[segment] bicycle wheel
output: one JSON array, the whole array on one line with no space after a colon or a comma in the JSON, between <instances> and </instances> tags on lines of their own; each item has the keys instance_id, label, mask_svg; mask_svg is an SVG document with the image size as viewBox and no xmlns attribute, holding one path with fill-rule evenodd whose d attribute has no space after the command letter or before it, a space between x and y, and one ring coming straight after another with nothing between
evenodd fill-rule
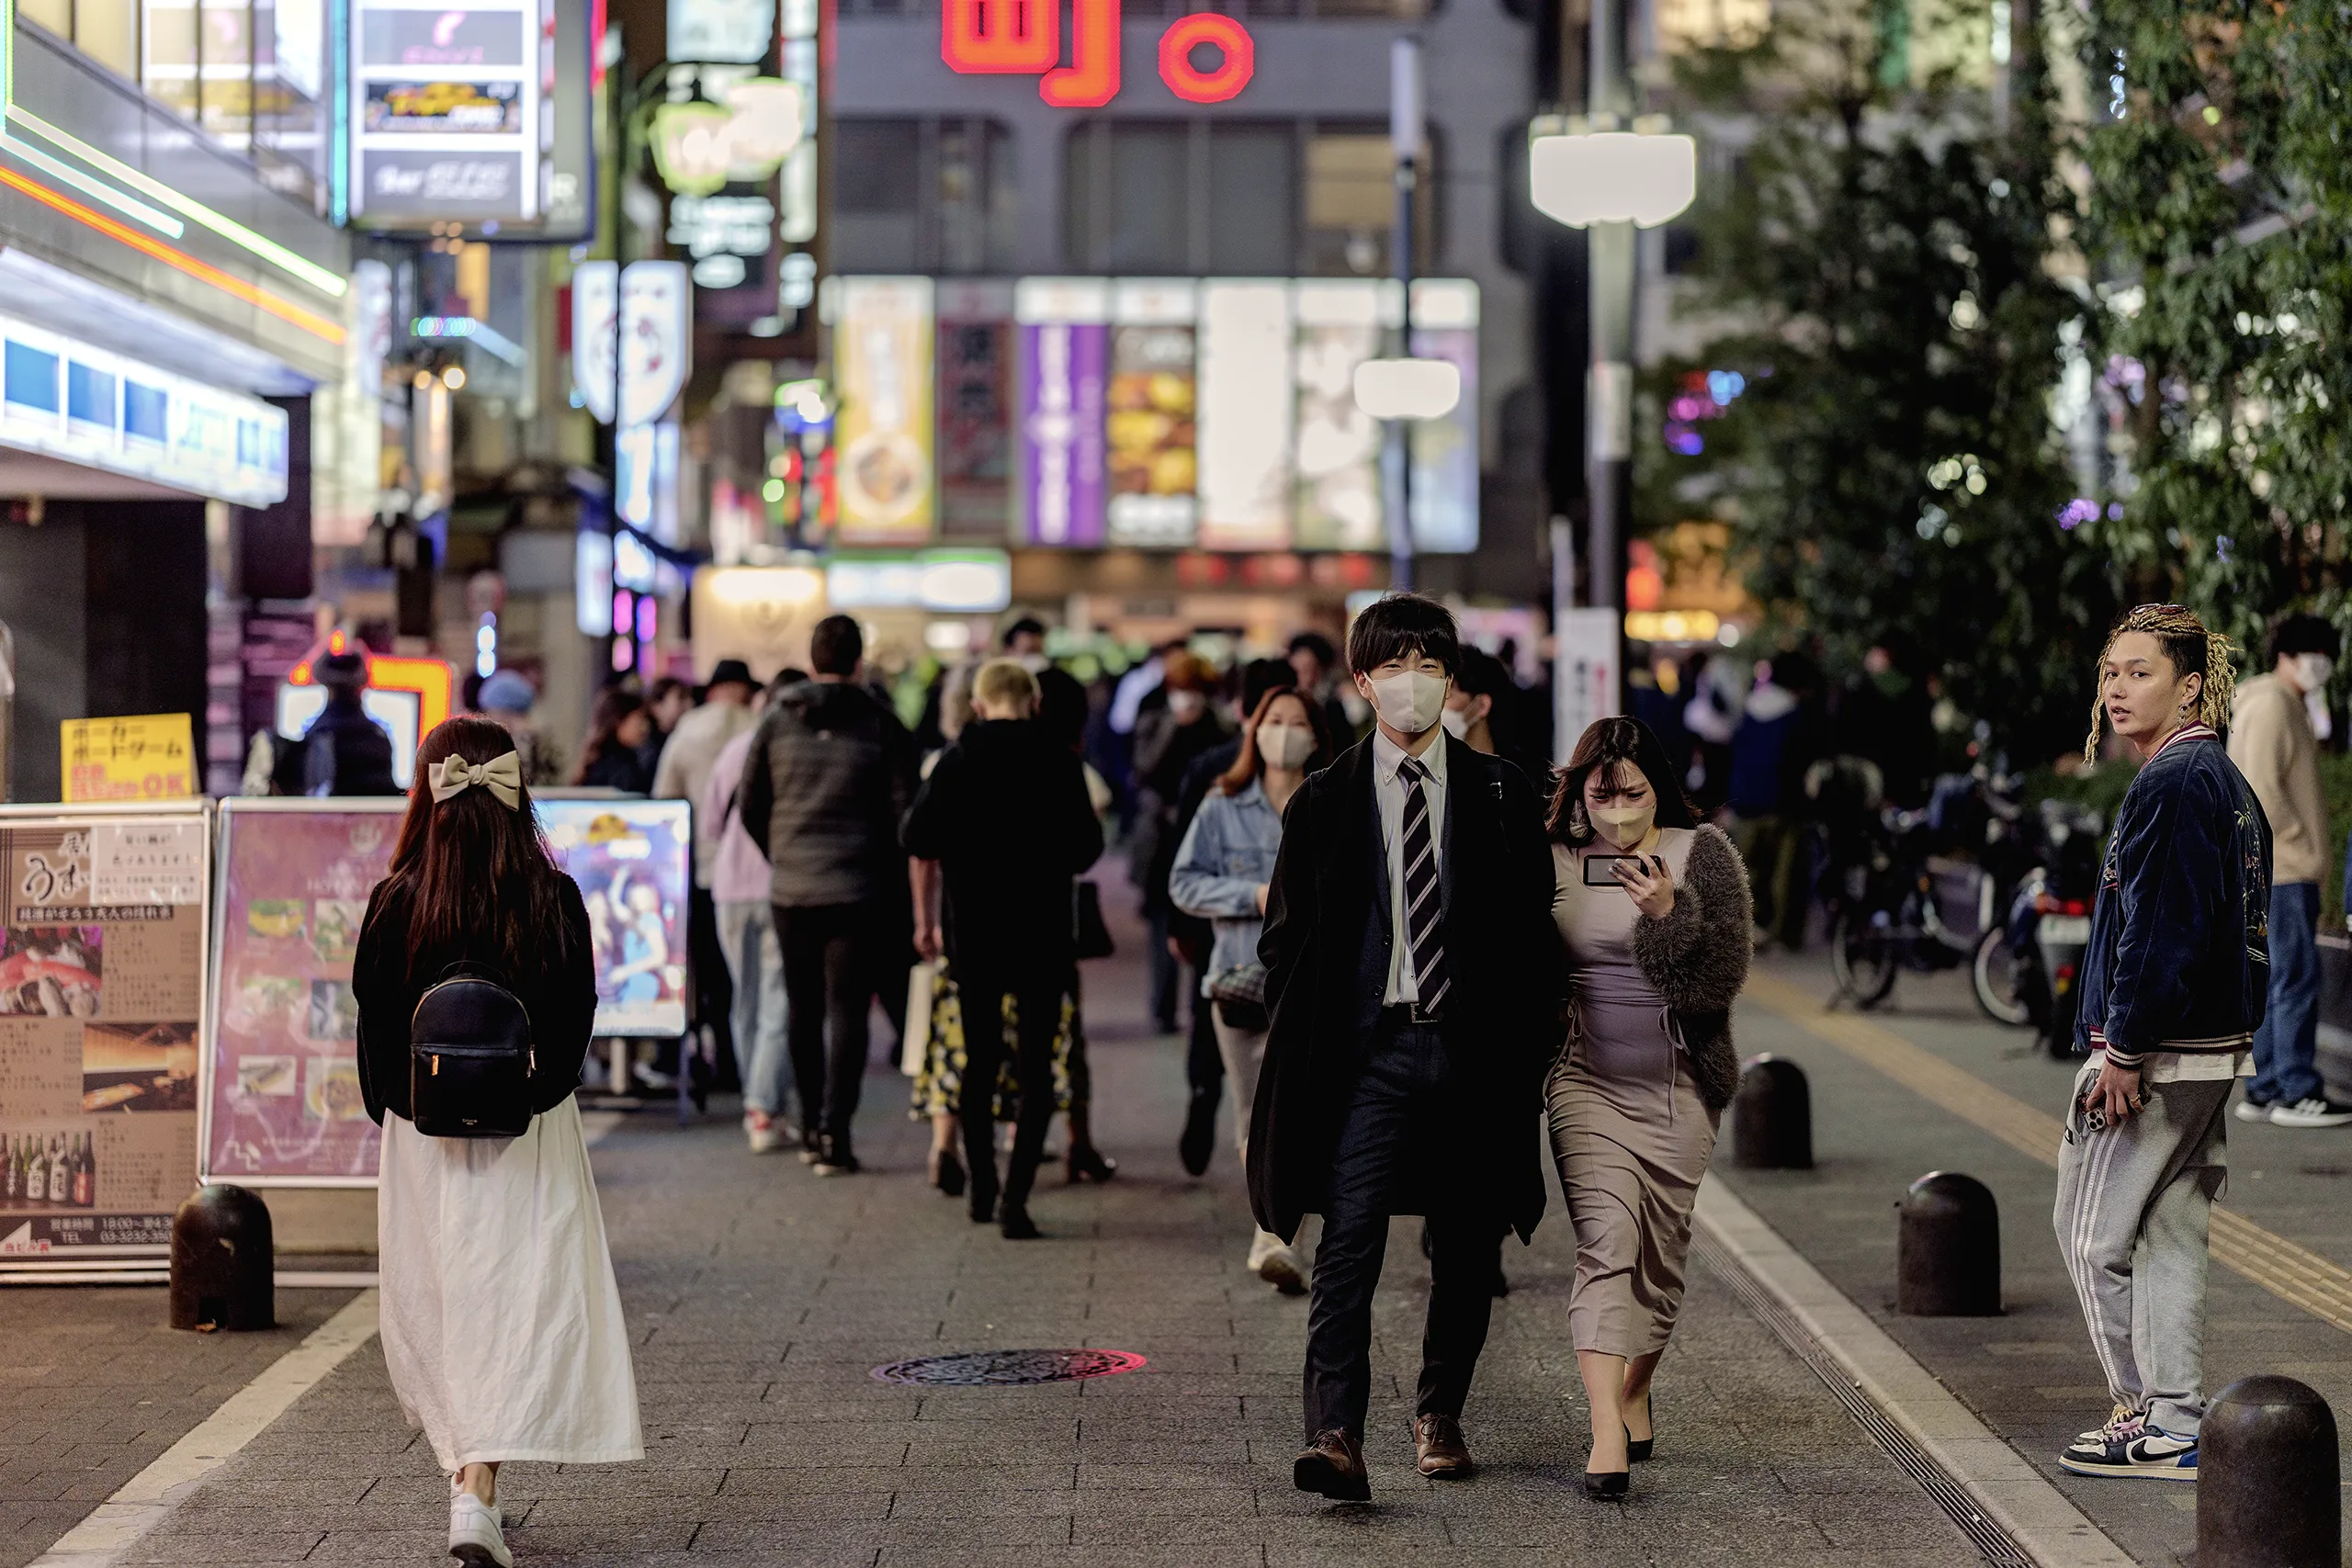
<instances>
[{"instance_id":1,"label":"bicycle wheel","mask_svg":"<svg viewBox=\"0 0 2352 1568\"><path fill-rule=\"evenodd\" d=\"M1972 967L1973 989L1979 1007L1992 1021L2010 1026L2024 1026L2031 1021L2030 1005L2023 992L2029 973L2007 942L2005 931L1997 927L1985 932L1977 945Z\"/></svg>"},{"instance_id":2,"label":"bicycle wheel","mask_svg":"<svg viewBox=\"0 0 2352 1568\"><path fill-rule=\"evenodd\" d=\"M1875 1006L1893 990L1898 965L1893 941L1871 923L1867 911L1841 910L1832 921L1829 935L1831 965L1839 993L1865 1010Z\"/></svg>"}]
</instances>

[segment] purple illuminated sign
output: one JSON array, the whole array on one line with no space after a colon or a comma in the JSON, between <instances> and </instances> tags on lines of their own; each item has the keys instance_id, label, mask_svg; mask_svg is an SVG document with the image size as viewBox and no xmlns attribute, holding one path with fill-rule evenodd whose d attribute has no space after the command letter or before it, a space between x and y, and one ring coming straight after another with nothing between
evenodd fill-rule
<instances>
[{"instance_id":1,"label":"purple illuminated sign","mask_svg":"<svg viewBox=\"0 0 2352 1568\"><path fill-rule=\"evenodd\" d=\"M1106 494L1105 396L1108 375L1109 327L1098 322L1049 321L1022 325L1020 364L1021 492L1024 541L1033 545L1093 547L1104 542Z\"/></svg>"}]
</instances>

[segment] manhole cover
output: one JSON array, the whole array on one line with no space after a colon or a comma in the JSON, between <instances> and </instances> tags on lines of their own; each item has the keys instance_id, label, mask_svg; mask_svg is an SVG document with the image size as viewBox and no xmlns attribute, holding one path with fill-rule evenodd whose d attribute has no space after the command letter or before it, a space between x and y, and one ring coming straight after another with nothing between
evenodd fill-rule
<instances>
[{"instance_id":1,"label":"manhole cover","mask_svg":"<svg viewBox=\"0 0 2352 1568\"><path fill-rule=\"evenodd\" d=\"M1107 1376L1135 1371L1146 1365L1146 1358L1136 1353L1100 1349L1010 1349L957 1353L913 1359L875 1368L871 1375L877 1380L904 1384L966 1387L1023 1385Z\"/></svg>"}]
</instances>

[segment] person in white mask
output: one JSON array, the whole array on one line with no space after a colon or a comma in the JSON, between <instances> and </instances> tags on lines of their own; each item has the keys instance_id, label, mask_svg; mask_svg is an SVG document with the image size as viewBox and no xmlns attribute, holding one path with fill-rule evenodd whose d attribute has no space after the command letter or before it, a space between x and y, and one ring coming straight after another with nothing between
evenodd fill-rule
<instances>
[{"instance_id":1,"label":"person in white mask","mask_svg":"<svg viewBox=\"0 0 2352 1568\"><path fill-rule=\"evenodd\" d=\"M2268 907L2268 1004L2251 1043L2255 1073L2235 1112L2239 1120L2310 1129L2352 1125L2352 1104L2333 1101L2315 1066L2316 1026L2322 980L2316 939L2320 917L2322 879L2328 871L2333 849L2311 709L2325 715L2324 694L2342 639L2333 624L2307 613L2282 616L2271 628L2272 670L2236 687L2226 751L2253 789L2272 829L2273 871Z\"/></svg>"},{"instance_id":2,"label":"person in white mask","mask_svg":"<svg viewBox=\"0 0 2352 1568\"><path fill-rule=\"evenodd\" d=\"M1238 1149L1246 1163L1250 1119L1266 1044L1268 1019L1263 1001L1266 970L1258 954L1265 906L1283 836L1283 813L1312 771L1329 764L1332 757L1320 710L1296 686L1283 685L1265 691L1244 728L1236 759L1204 795L1178 850L1170 875L1170 899L1180 910L1212 921L1214 946L1202 983L1232 1097ZM1307 1264L1299 1249L1259 1226L1250 1247L1246 1268L1288 1296L1306 1292Z\"/></svg>"},{"instance_id":3,"label":"person in white mask","mask_svg":"<svg viewBox=\"0 0 2352 1568\"><path fill-rule=\"evenodd\" d=\"M1371 1389L1372 1311L1393 1214L1426 1215L1431 1284L1412 1431L1415 1464L1429 1478L1461 1477L1473 1469L1461 1419L1487 1329L1503 1232L1532 1233L1545 1201L1540 1152L1525 1134L1556 1035L1557 945L1547 918L1554 879L1536 795L1518 769L1447 736L1440 719L1464 653L1451 613L1419 595L1392 594L1363 609L1349 633L1347 660L1358 690L1377 713L1375 733L1300 784L1286 810L1260 944L1271 1021L1244 1156L1257 1225L1288 1242L1312 1212L1324 1219L1313 1268L1304 1385L1306 1450L1294 1460L1294 1484L1338 1502L1370 1497L1363 1444Z\"/></svg>"},{"instance_id":4,"label":"person in white mask","mask_svg":"<svg viewBox=\"0 0 2352 1568\"><path fill-rule=\"evenodd\" d=\"M1547 1088L1549 1134L1578 1246L1567 1318L1590 1413L1593 1442L1584 1479L1590 1496L1615 1499L1627 1494L1630 1462L1649 1458L1655 1438L1650 1386L1681 1304L1693 1205L1739 1071L1730 1031L1730 1008L1747 974L1752 908L1746 870L1727 837L1697 820L1663 746L1645 724L1622 716L1597 721L1580 737L1553 796L1554 917L1569 958L1571 1031Z\"/></svg>"}]
</instances>

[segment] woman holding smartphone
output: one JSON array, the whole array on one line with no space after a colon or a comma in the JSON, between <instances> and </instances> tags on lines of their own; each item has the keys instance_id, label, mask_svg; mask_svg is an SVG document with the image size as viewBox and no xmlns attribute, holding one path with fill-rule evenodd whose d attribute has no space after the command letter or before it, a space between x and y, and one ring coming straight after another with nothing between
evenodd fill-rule
<instances>
[{"instance_id":1,"label":"woman holding smartphone","mask_svg":"<svg viewBox=\"0 0 2352 1568\"><path fill-rule=\"evenodd\" d=\"M1692 1207L1738 1073L1728 1011L1746 977L1751 949L1752 905L1746 871L1727 837L1697 820L1659 740L1638 720L1615 716L1594 723L1581 737L1555 788L1549 817L1555 872L1555 917L1569 956L1569 1037L1546 1089L1550 1136L1578 1246L1568 1321L1589 1406L1593 1441L1585 1483L1594 1498L1623 1497L1632 1461L1649 1458L1654 1440L1649 1386L1681 1304Z\"/></svg>"}]
</instances>

